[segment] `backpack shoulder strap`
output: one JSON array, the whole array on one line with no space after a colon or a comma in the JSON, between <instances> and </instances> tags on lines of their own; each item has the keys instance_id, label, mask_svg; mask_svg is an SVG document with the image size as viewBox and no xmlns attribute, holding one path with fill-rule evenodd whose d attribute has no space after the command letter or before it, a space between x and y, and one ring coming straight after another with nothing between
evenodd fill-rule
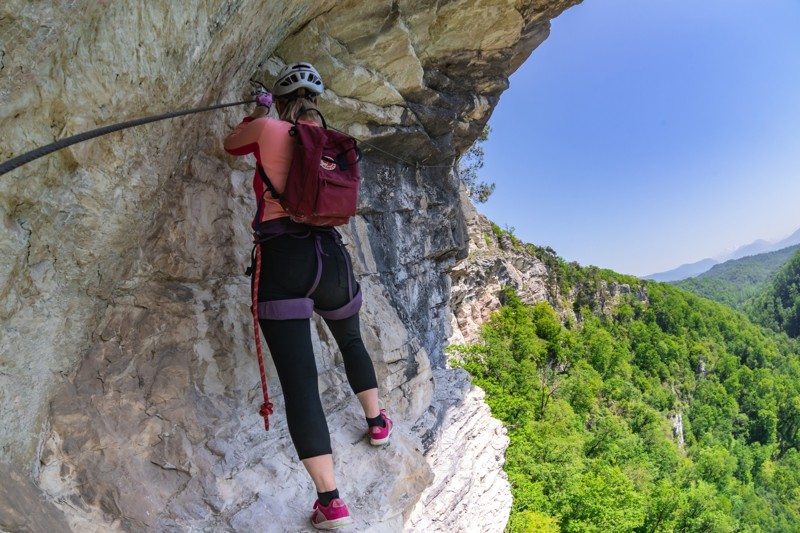
<instances>
[{"instance_id":1,"label":"backpack shoulder strap","mask_svg":"<svg viewBox=\"0 0 800 533\"><path fill-rule=\"evenodd\" d=\"M266 187L266 188L258 201L256 214L254 220L256 231L261 221L261 217L263 212L264 202L264 198L269 191L276 200L281 196L274 187L260 163L257 163L257 168L260 176Z\"/></svg>"},{"instance_id":2,"label":"backpack shoulder strap","mask_svg":"<svg viewBox=\"0 0 800 533\"><path fill-rule=\"evenodd\" d=\"M322 127L327 130L328 128L325 118L319 110L314 108L309 108L300 112L294 124L298 126L300 116L304 114L311 113L316 113L320 118L322 122Z\"/></svg>"},{"instance_id":3,"label":"backpack shoulder strap","mask_svg":"<svg viewBox=\"0 0 800 533\"><path fill-rule=\"evenodd\" d=\"M275 199L279 199L280 195L275 188L266 173L263 167L260 163L257 163L257 168L260 176L265 185L269 191Z\"/></svg>"}]
</instances>

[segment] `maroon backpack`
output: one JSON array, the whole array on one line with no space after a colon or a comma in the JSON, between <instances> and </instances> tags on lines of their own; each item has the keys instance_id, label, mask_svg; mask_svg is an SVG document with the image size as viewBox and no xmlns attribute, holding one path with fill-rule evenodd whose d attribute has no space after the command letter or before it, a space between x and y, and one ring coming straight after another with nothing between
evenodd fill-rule
<instances>
[{"instance_id":1,"label":"maroon backpack","mask_svg":"<svg viewBox=\"0 0 800 533\"><path fill-rule=\"evenodd\" d=\"M279 194L270 181L262 166L258 165L260 175L270 193L278 200L293 221L304 224L329 227L347 224L356 213L360 176L358 163L362 157L355 138L328 128L324 118L316 109L308 109L319 114L323 123L322 127L296 121L289 133L295 138L296 142L284 192ZM260 222L262 206L260 201L255 221Z\"/></svg>"}]
</instances>

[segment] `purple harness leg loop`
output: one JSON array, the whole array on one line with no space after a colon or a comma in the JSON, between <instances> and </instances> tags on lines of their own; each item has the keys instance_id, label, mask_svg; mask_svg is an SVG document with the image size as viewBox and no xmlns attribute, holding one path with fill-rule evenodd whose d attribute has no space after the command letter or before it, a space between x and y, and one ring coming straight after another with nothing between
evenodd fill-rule
<instances>
[{"instance_id":1,"label":"purple harness leg loop","mask_svg":"<svg viewBox=\"0 0 800 533\"><path fill-rule=\"evenodd\" d=\"M312 285L303 298L267 301L259 301L257 307L258 317L262 319L273 320L306 319L311 317L314 312L326 319L339 320L352 316L359 311L363 301L361 292L358 285L354 294L352 278L352 265L339 232L332 228L319 228L319 230L295 223L286 217L265 222L261 226L258 233L260 237L259 244L281 235L288 234L295 238L307 238L313 235L317 265L316 275ZM311 296L318 287L322 276L323 260L323 253L320 230L331 233L344 258L347 270L348 284L348 302L342 307L331 310L322 310L315 307Z\"/></svg>"}]
</instances>

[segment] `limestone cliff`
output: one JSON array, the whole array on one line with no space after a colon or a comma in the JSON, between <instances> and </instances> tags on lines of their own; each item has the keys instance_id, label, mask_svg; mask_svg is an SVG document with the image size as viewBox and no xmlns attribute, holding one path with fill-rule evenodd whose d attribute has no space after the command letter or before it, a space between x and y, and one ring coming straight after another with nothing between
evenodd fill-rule
<instances>
[{"instance_id":1,"label":"limestone cliff","mask_svg":"<svg viewBox=\"0 0 800 533\"><path fill-rule=\"evenodd\" d=\"M477 341L479 328L502 304L501 299L504 286L513 288L524 303L531 305L546 300L561 316L564 321L579 322L575 312L575 302L582 299L582 303L598 313L613 313L623 299L623 295L633 293L630 285L617 282L608 283L603 279L594 284L586 280L578 284L572 283L568 292L563 292L558 279L558 272L530 250L527 244L520 241L507 232L502 231L484 216L478 214L472 205L465 203L463 210L468 229L468 255L451 268L451 343L467 343ZM635 295L642 302L647 302L647 293L642 287ZM558 261L554 251L549 249L551 260Z\"/></svg>"},{"instance_id":2,"label":"limestone cliff","mask_svg":"<svg viewBox=\"0 0 800 533\"><path fill-rule=\"evenodd\" d=\"M509 234L496 234L487 218L478 214L472 206L466 205L465 210L465 219L468 223L469 255L457 263L451 271L452 280L451 295L452 342L459 343L476 341L479 326L487 320L492 312L502 306L499 299L502 288L506 286L515 288L524 302L530 304L542 301L549 301L558 309L564 308L560 305L561 296L556 285L548 282L549 273L546 265L524 250L516 248Z\"/></svg>"},{"instance_id":3,"label":"limestone cliff","mask_svg":"<svg viewBox=\"0 0 800 533\"><path fill-rule=\"evenodd\" d=\"M303 59L314 62L326 81L323 110L330 123L368 141L359 216L344 230L365 295L363 334L376 363L384 401L400 424L390 448L370 450L329 335L322 324L314 324L320 382L333 434L339 481L362 531L412 530L438 522L453 531L469 531L470 519L454 501L489 502L495 530L502 531L508 496L484 499L481 494L508 494L499 473L504 437L462 375L446 369L442 348L450 333L450 268L467 254L467 230L452 163L482 129L512 73L548 34L549 20L580 0L304 1L201 0L137 3L79 0L52 3L8 0L0 4L0 161L63 137L122 120L242 98L250 76L269 82L283 63ZM283 531L304 529L313 492L287 437L279 384L268 368L277 413L267 434L257 413L260 388L248 319L248 280L242 274L250 249L247 222L254 208L249 188L253 161L232 159L221 150L221 140L247 110L234 108L156 123L77 144L0 177L0 527L10 531ZM442 439L458 439L465 433L482 435L484 445L458 448L487 458L497 476L465 476L460 462L444 458Z\"/></svg>"}]
</instances>

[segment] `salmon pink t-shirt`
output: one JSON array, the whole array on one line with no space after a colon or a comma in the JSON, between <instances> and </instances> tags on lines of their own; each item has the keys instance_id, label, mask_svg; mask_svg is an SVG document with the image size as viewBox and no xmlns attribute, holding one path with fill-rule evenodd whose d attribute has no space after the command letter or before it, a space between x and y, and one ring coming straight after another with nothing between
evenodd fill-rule
<instances>
[{"instance_id":1,"label":"salmon pink t-shirt","mask_svg":"<svg viewBox=\"0 0 800 533\"><path fill-rule=\"evenodd\" d=\"M280 193L284 191L289 169L293 156L294 140L289 134L292 123L267 117L256 118L247 117L228 135L224 142L224 148L229 154L241 156L253 153L257 161L264 169L275 189ZM256 169L253 181L253 187L257 203L263 197L263 209L260 222L287 216L289 215L275 198L268 192L264 195L266 187Z\"/></svg>"}]
</instances>

